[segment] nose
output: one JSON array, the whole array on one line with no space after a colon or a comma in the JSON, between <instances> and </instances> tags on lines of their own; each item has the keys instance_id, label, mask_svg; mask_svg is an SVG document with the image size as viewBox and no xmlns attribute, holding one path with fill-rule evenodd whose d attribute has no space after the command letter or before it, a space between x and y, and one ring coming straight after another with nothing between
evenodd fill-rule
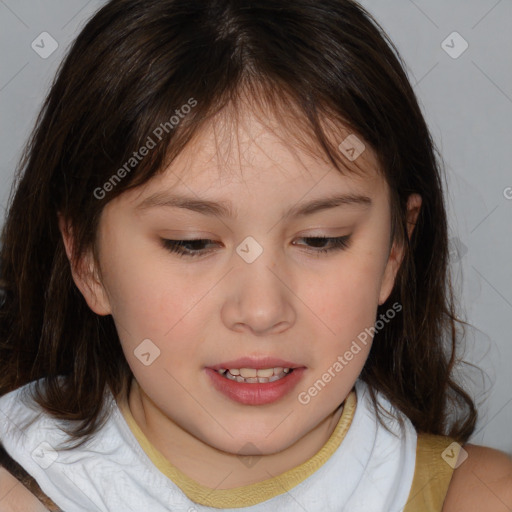
<instances>
[{"instance_id":1,"label":"nose","mask_svg":"<svg viewBox=\"0 0 512 512\"><path fill-rule=\"evenodd\" d=\"M296 316L293 301L293 294L289 277L282 272L283 265L278 265L276 258L266 249L257 259L250 263L241 259L229 275L228 291L222 309L222 320L229 329L239 332L247 331L256 336L266 336L282 332L290 328L295 321Z\"/></svg>"}]
</instances>

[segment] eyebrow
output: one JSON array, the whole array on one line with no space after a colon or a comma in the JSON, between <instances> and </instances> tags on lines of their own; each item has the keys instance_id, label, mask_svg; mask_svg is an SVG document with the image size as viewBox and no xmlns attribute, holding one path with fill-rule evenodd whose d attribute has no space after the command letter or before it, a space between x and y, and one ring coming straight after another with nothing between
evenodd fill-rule
<instances>
[{"instance_id":1,"label":"eyebrow","mask_svg":"<svg viewBox=\"0 0 512 512\"><path fill-rule=\"evenodd\" d=\"M200 213L206 215L211 215L231 218L235 217L232 205L229 201L222 201L218 202L187 196L176 194L170 194L163 192L159 192L148 197L136 206L136 210L145 210L160 207L171 207L184 209ZM306 216L321 211L341 206L349 205L362 207L366 209L371 207L373 203L370 197L356 194L338 194L322 198L312 200L292 207L284 213L284 217Z\"/></svg>"}]
</instances>

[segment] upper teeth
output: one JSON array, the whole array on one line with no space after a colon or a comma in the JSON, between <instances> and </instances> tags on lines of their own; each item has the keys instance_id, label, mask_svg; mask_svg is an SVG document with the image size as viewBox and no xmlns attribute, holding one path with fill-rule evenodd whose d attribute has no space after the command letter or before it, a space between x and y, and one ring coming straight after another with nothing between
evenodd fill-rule
<instances>
[{"instance_id":1,"label":"upper teeth","mask_svg":"<svg viewBox=\"0 0 512 512\"><path fill-rule=\"evenodd\" d=\"M276 368L257 369L251 368L229 369L228 370L224 369L219 370L220 373L224 373L228 371L235 376L240 376L244 378L259 377L270 377L273 375L278 375L283 372L288 373L290 370L290 368L275 367Z\"/></svg>"},{"instance_id":2,"label":"upper teeth","mask_svg":"<svg viewBox=\"0 0 512 512\"><path fill-rule=\"evenodd\" d=\"M272 382L284 378L291 370L290 368L276 367L275 368L259 369L248 368L232 369L218 369L219 373L230 380L236 380L237 382L254 383L263 383Z\"/></svg>"}]
</instances>

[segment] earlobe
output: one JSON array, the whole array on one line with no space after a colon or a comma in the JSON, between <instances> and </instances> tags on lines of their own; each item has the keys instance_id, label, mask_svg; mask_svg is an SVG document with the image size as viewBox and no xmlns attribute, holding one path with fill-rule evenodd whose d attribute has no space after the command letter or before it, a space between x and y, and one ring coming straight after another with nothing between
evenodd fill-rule
<instances>
[{"instance_id":1,"label":"earlobe","mask_svg":"<svg viewBox=\"0 0 512 512\"><path fill-rule=\"evenodd\" d=\"M75 261L73 253L73 234L71 225L59 212L58 217L59 227L70 266L72 277L75 284L83 296L91 310L97 314L103 316L111 314L110 304L104 287L98 274L92 251L88 250L78 261Z\"/></svg>"},{"instance_id":2,"label":"earlobe","mask_svg":"<svg viewBox=\"0 0 512 512\"><path fill-rule=\"evenodd\" d=\"M393 244L389 255L381 285L378 304L381 305L387 300L393 288L397 274L405 254L405 248L403 244L398 244L396 239ZM408 199L407 208L407 217L406 221L407 227L407 235L410 241L417 221L421 206L422 200L420 194L411 194Z\"/></svg>"},{"instance_id":3,"label":"earlobe","mask_svg":"<svg viewBox=\"0 0 512 512\"><path fill-rule=\"evenodd\" d=\"M399 247L395 240L392 246L388 259L381 284L378 304L381 305L387 300L392 291L397 273L403 258L403 253L404 249L402 245Z\"/></svg>"}]
</instances>

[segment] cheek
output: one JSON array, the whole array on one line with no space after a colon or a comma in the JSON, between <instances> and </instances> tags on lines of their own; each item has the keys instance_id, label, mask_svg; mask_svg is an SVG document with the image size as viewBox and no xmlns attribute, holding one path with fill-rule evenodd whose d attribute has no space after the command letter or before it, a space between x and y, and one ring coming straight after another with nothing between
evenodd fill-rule
<instances>
[{"instance_id":1,"label":"cheek","mask_svg":"<svg viewBox=\"0 0 512 512\"><path fill-rule=\"evenodd\" d=\"M325 273L323 280L317 277L304 283L305 303L314 305L310 308L322 319L324 332L338 335L343 333L343 339L347 336L355 336L365 328L373 325L375 320L378 305L379 293L383 270L382 255L369 251L356 251L345 258L341 258L339 265Z\"/></svg>"},{"instance_id":2,"label":"cheek","mask_svg":"<svg viewBox=\"0 0 512 512\"><path fill-rule=\"evenodd\" d=\"M190 373L190 368L184 362L192 363L197 360L198 348L204 338L198 312L205 304L199 300L204 293L201 289L194 291L181 275L166 276L155 266L148 265L147 268L137 266L128 273L120 272L112 276L116 283L116 303L113 316L126 359L140 385L145 389L156 392L160 389L165 389L175 397L180 388L176 381L186 381Z\"/></svg>"},{"instance_id":3,"label":"cheek","mask_svg":"<svg viewBox=\"0 0 512 512\"><path fill-rule=\"evenodd\" d=\"M205 294L204 287L199 287L178 275L166 275L154 267L145 269L138 267L136 272L117 276L115 288L115 298L114 316L126 323L130 332L137 338L144 337L151 337L164 343L171 338L175 338L184 332L192 333L198 326L197 313L205 307L205 302L201 302L201 298Z\"/></svg>"},{"instance_id":4,"label":"cheek","mask_svg":"<svg viewBox=\"0 0 512 512\"><path fill-rule=\"evenodd\" d=\"M169 265L165 252L140 244L132 243L120 237L112 240L111 247L105 262L104 282L107 288L115 322L121 339L127 347L134 348L146 338L153 340L162 350L162 356L165 347L171 339L186 340L187 343L173 345L173 350L180 351L182 345L192 350L191 340L199 338L194 334L200 324L197 320L197 310L206 305L201 300L207 291L206 286L199 281Z\"/></svg>"}]
</instances>

